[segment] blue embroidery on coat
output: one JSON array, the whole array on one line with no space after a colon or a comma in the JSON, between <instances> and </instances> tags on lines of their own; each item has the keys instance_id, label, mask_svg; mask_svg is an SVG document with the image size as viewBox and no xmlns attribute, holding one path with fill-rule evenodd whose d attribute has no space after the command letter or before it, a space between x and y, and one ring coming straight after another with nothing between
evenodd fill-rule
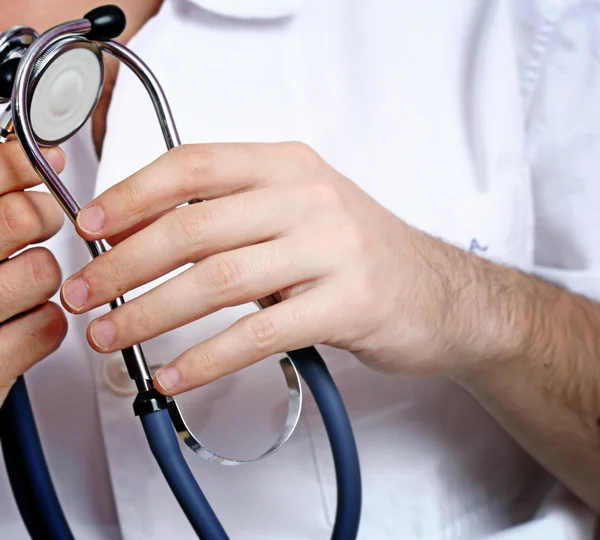
<instances>
[{"instance_id":1,"label":"blue embroidery on coat","mask_svg":"<svg viewBox=\"0 0 600 540\"><path fill-rule=\"evenodd\" d=\"M487 252L489 248L489 246L487 245L481 245L475 237L471 241L469 251L473 253L476 252Z\"/></svg>"}]
</instances>

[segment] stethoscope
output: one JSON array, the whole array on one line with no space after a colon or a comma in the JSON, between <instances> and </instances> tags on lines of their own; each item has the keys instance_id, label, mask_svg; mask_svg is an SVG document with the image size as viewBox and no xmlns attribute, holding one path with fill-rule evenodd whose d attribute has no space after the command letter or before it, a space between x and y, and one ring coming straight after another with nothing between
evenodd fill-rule
<instances>
[{"instance_id":1,"label":"stethoscope","mask_svg":"<svg viewBox=\"0 0 600 540\"><path fill-rule=\"evenodd\" d=\"M0 35L0 103L7 106L0 118L0 143L6 142L12 134L16 135L32 165L73 223L80 208L39 149L57 145L73 136L86 122L94 110L102 93L104 78L103 51L110 54L129 67L143 84L153 103L167 148L172 149L180 144L178 133L164 92L151 70L131 51L113 40L125 29L125 15L117 6L104 6L91 11L81 19L59 25L39 35L31 28L24 26L13 27ZM121 351L129 376L135 383L138 392L133 404L134 414L140 417L149 445L173 493L198 536L207 540L228 538L226 533L197 484L182 454L176 433L188 447L203 458L224 465L237 465L263 459L280 449L291 436L298 422L302 404L301 376L309 387L322 416L332 449L338 489L336 521L331 538L346 540L356 539L360 519L361 503L361 484L359 460L351 425L340 395L321 357L314 347L292 351L280 362L288 389L288 411L283 430L273 445L257 458L243 460L228 458L211 451L189 429L175 400L156 392L141 346L137 345ZM53 487L40 442L24 379L20 377L11 390L0 412L0 438L9 477L17 505L32 538L42 540L69 539L73 537ZM93 258L109 249L103 241L85 242ZM274 296L256 302L261 309L277 301ZM125 303L124 298L118 298L109 305L114 309Z\"/></svg>"}]
</instances>

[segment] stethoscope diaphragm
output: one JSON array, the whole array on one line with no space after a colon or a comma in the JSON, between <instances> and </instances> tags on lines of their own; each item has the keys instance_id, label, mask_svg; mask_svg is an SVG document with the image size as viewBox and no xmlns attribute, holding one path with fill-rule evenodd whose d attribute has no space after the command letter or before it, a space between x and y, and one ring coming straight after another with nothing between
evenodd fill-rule
<instances>
[{"instance_id":1,"label":"stethoscope diaphragm","mask_svg":"<svg viewBox=\"0 0 600 540\"><path fill-rule=\"evenodd\" d=\"M101 51L94 43L86 39L74 36L66 39L50 48L40 56L34 67L30 79L31 100L29 105L32 131L41 146L54 146L68 139L83 126L94 110L101 96L104 80L104 64Z\"/></svg>"}]
</instances>

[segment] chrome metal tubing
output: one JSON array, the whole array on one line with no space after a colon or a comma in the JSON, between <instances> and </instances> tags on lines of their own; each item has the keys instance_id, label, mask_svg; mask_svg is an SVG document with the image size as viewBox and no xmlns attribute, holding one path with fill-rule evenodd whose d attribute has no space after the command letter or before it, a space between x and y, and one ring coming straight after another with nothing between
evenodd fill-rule
<instances>
[{"instance_id":1,"label":"chrome metal tubing","mask_svg":"<svg viewBox=\"0 0 600 540\"><path fill-rule=\"evenodd\" d=\"M80 207L58 177L41 152L32 130L29 117L30 85L35 64L42 54L68 36L86 34L90 28L90 23L85 19L58 26L40 36L29 48L22 59L17 72L11 107L16 112L14 121L15 131L31 163L64 210L71 221L75 223ZM288 411L282 432L273 445L257 458L242 460L224 457L213 452L196 437L188 427L175 400L169 397L168 404L170 417L180 437L188 447L205 459L225 465L236 465L261 460L277 451L290 438L298 423L302 406L302 389L299 372L289 358L285 358L280 362L288 389ZM167 148L172 149L181 144L171 110L163 90L152 71L135 53L114 41L93 41L100 49L110 54L129 67L142 83L151 98ZM134 379L140 393L153 388L152 377L139 344L122 351L129 376ZM105 246L102 241L85 242L94 258L105 252ZM278 301L275 297L269 297L257 303L260 308ZM115 310L126 301L120 297L109 305Z\"/></svg>"},{"instance_id":2,"label":"chrome metal tubing","mask_svg":"<svg viewBox=\"0 0 600 540\"><path fill-rule=\"evenodd\" d=\"M142 83L150 97L153 104L166 145L169 150L181 145L180 139L168 101L162 88L155 75L145 63L133 51L114 41L96 41L95 43L103 50L107 52L129 67Z\"/></svg>"},{"instance_id":3,"label":"chrome metal tubing","mask_svg":"<svg viewBox=\"0 0 600 540\"><path fill-rule=\"evenodd\" d=\"M299 375L293 363L287 356L280 360L280 365L284 375L288 389L288 409L283 428L275 442L259 456L247 459L241 459L229 458L216 453L210 449L195 436L187 425L174 398L168 397L168 408L172 423L179 436L185 444L203 459L223 465L234 466L247 464L262 460L278 451L289 439L295 430L300 418L303 399L302 388Z\"/></svg>"},{"instance_id":4,"label":"chrome metal tubing","mask_svg":"<svg viewBox=\"0 0 600 540\"><path fill-rule=\"evenodd\" d=\"M47 48L54 45L66 36L72 34L84 34L90 30L91 26L89 21L83 19L60 25L43 34L29 46L20 63L16 76L11 103L15 131L27 156L37 172L54 195L71 221L75 221L80 208L70 193L65 187L43 155L36 141L31 125L29 114L30 94L29 90L31 75L37 61ZM96 246L92 252L93 257L103 252L103 246Z\"/></svg>"},{"instance_id":5,"label":"chrome metal tubing","mask_svg":"<svg viewBox=\"0 0 600 540\"><path fill-rule=\"evenodd\" d=\"M299 374L291 360L286 357L279 362L283 372L288 390L288 410L282 431L277 439L267 450L257 457L249 459L238 459L225 457L212 451L196 437L188 426L174 398L168 398L169 413L174 426L183 442L198 455L204 459L224 465L236 465L245 464L261 460L269 456L281 448L292 435L298 423L301 414L302 404L302 388ZM181 144L179 136L169 104L165 94L155 75L143 61L132 51L114 41L96 41L98 46L129 67L142 83L151 98L167 149L173 149ZM273 295L256 303L260 308L278 302ZM194 200L190 204L198 202Z\"/></svg>"},{"instance_id":6,"label":"chrome metal tubing","mask_svg":"<svg viewBox=\"0 0 600 540\"><path fill-rule=\"evenodd\" d=\"M63 184L42 153L32 130L29 113L31 77L36 63L48 48L53 47L70 35L85 35L91 28L91 24L86 18L56 26L38 37L28 48L22 58L16 75L11 104L15 132L30 162L49 190L61 206L70 220L75 223L80 207L69 191ZM123 351L124 358L130 377L135 380L139 379L152 380L151 372L145 360L141 347L137 345ZM104 244L100 241L85 241L93 259L106 251ZM124 299L120 297L110 304L113 309L124 303Z\"/></svg>"}]
</instances>

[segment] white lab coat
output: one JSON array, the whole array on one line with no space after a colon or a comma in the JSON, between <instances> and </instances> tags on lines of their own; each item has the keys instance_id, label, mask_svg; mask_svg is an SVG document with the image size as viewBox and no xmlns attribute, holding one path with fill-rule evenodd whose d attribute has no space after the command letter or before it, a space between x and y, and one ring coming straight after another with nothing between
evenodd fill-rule
<instances>
[{"instance_id":1,"label":"white lab coat","mask_svg":"<svg viewBox=\"0 0 600 540\"><path fill-rule=\"evenodd\" d=\"M302 140L313 146L328 161L407 222L469 250L544 275L600 300L600 256L597 170L600 164L600 83L596 55L600 2L479 0L414 2L407 0L166 0L160 12L130 43L162 80L184 142ZM595 519L591 511L563 490L507 436L470 396L446 380L397 378L371 372L347 353L321 348L350 410L363 466L364 507L360 539L592 539ZM61 500L78 539L185 539L195 537L149 453L117 355L101 356L85 345L84 328L103 308L89 316L71 317L69 334L62 348L27 375L43 441ZM228 468L203 461L187 451L188 461L232 539L328 539L335 510L335 483L327 439L310 396L295 436L276 456L252 466ZM275 436L285 411L286 393L275 357L182 398L191 426L215 449L241 458L262 452ZM87 128L65 146L69 162L63 178L83 203L165 151L150 102L134 77L122 68L113 98L102 160L98 168ZM147 359L155 367L227 326L252 307L229 309L144 344ZM67 277L88 262L87 250L68 225L50 243ZM0 539L26 538L2 468L0 472Z\"/></svg>"}]
</instances>

